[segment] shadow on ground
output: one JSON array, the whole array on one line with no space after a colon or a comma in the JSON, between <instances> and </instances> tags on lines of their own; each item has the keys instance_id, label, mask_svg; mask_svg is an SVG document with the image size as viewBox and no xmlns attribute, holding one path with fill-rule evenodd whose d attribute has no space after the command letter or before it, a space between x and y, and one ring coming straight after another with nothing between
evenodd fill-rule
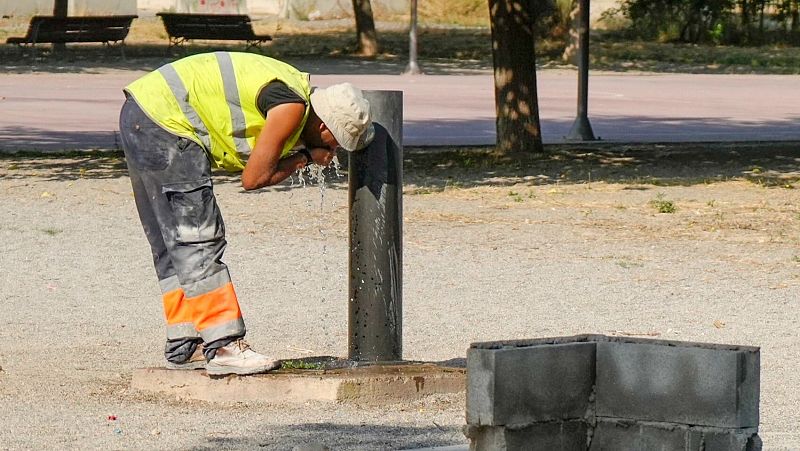
<instances>
[{"instance_id":1,"label":"shadow on ground","mask_svg":"<svg viewBox=\"0 0 800 451\"><path fill-rule=\"evenodd\" d=\"M728 143L770 141L797 141L800 137L797 126L800 116L773 120L738 120L716 117L685 117L680 115L650 116L599 115L590 118L595 137L611 145L619 145L623 143L655 143L660 141L678 143L709 142ZM496 121L494 117L478 115L456 119L442 118L404 121L404 132L409 147L419 144L426 145L482 145L496 142ZM572 127L574 118L541 118L541 130L543 139L546 144L564 143Z\"/></svg>"},{"instance_id":2,"label":"shadow on ground","mask_svg":"<svg viewBox=\"0 0 800 451\"><path fill-rule=\"evenodd\" d=\"M593 130L601 145L618 146L625 142L654 142L661 141L676 142L678 146L690 145L694 141L727 143L769 141L791 141L800 139L800 133L796 125L800 120L800 116L776 120L735 120L716 117L649 116L606 116L598 115L591 118ZM121 150L117 130L53 130L45 128L0 125L0 153L25 151L61 153L76 150ZM496 142L496 119L483 112L476 112L472 117L446 118L406 119L403 125L407 148L423 145L450 146L454 148L469 145L484 145ZM563 143L573 124L573 118L546 118L541 120L541 128L544 141L549 144Z\"/></svg>"},{"instance_id":3,"label":"shadow on ground","mask_svg":"<svg viewBox=\"0 0 800 451\"><path fill-rule=\"evenodd\" d=\"M405 183L419 186L421 190L490 185L585 183L600 181L611 183L669 185L690 185L737 179L746 179L760 184L793 187L800 179L800 142L774 142L770 143L720 143L618 144L562 144L545 146L545 155L518 154L497 155L493 148L410 152L404 160Z\"/></svg>"},{"instance_id":4,"label":"shadow on ground","mask_svg":"<svg viewBox=\"0 0 800 451\"><path fill-rule=\"evenodd\" d=\"M690 185L740 179L767 186L800 187L800 142L751 143L612 144L604 143L547 145L545 154L496 154L493 147L456 148L406 148L404 155L404 184L412 194L425 194L449 188L466 188L480 186L540 185L564 183L586 183L600 181L611 183L665 185ZM25 153L0 155L0 180L44 180L107 179L127 176L127 169L121 151L104 152L82 152L58 155ZM239 175L219 172L214 183L239 183ZM346 177L331 177L330 189L347 189ZM347 154L339 154L342 167L347 168ZM288 189L290 182L266 189Z\"/></svg>"},{"instance_id":5,"label":"shadow on ground","mask_svg":"<svg viewBox=\"0 0 800 451\"><path fill-rule=\"evenodd\" d=\"M251 437L230 437L206 438L205 442L191 448L193 450L247 449L290 450L297 446L310 450L319 450L328 449L332 450L355 449L371 450L380 449L408 449L462 444L466 441L459 427L445 427L434 425L423 427L396 427L367 424L355 425L327 423L305 424L272 428L262 435Z\"/></svg>"},{"instance_id":6,"label":"shadow on ground","mask_svg":"<svg viewBox=\"0 0 800 451\"><path fill-rule=\"evenodd\" d=\"M25 152L63 154L67 152L91 150L121 150L118 132L105 130L87 131L64 131L41 129L34 127L0 126L0 152L7 153ZM121 107L124 97L120 102Z\"/></svg>"},{"instance_id":7,"label":"shadow on ground","mask_svg":"<svg viewBox=\"0 0 800 451\"><path fill-rule=\"evenodd\" d=\"M100 74L110 71L152 71L163 65L183 57L198 53L218 51L244 51L244 48L232 46L204 45L191 45L185 51L173 52L166 52L165 47L140 45L129 47L126 51L127 56L124 60L113 52L102 49L73 49L62 55L53 55L47 50L29 50L11 54L0 52L0 70L7 74L56 73ZM408 59L394 55L384 55L374 58L365 58L346 54L340 55L334 54L321 56L307 55L275 55L266 50L263 54L287 62L302 71L317 75L350 75L357 74L380 75L396 75L404 73ZM491 71L491 61L487 60L436 58L420 58L420 64L426 74L433 75L472 74Z\"/></svg>"}]
</instances>

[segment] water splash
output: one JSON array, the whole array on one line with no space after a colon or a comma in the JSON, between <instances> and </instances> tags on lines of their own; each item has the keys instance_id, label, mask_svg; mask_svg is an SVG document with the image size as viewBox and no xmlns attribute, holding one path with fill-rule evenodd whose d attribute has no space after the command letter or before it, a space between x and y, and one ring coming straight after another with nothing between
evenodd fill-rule
<instances>
[{"instance_id":1,"label":"water splash","mask_svg":"<svg viewBox=\"0 0 800 451\"><path fill-rule=\"evenodd\" d=\"M296 171L294 175L297 179L297 183L295 185L295 177L290 175L290 183L291 181L290 188L299 187L306 187L306 180L304 174L307 170L307 166L306 168L301 168Z\"/></svg>"},{"instance_id":2,"label":"water splash","mask_svg":"<svg viewBox=\"0 0 800 451\"><path fill-rule=\"evenodd\" d=\"M326 169L332 169L336 178L342 177L339 171L340 167L338 157L334 156L331 162L328 166L324 166L313 163L303 168L297 170L296 175L298 179L298 187L305 187L309 183L315 183L318 187L320 194L320 212L324 211L323 210L327 186L326 181ZM292 176L292 187L294 187L294 179Z\"/></svg>"},{"instance_id":3,"label":"water splash","mask_svg":"<svg viewBox=\"0 0 800 451\"><path fill-rule=\"evenodd\" d=\"M339 171L340 168L341 170L341 166L338 159L338 156L335 155L333 158L329 167L332 167L336 178L341 178L342 175Z\"/></svg>"}]
</instances>

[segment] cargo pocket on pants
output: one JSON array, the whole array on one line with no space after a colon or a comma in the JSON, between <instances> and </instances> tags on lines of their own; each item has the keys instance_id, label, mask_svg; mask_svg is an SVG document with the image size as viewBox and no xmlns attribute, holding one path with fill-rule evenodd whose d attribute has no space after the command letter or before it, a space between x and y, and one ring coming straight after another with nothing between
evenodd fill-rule
<instances>
[{"instance_id":1,"label":"cargo pocket on pants","mask_svg":"<svg viewBox=\"0 0 800 451\"><path fill-rule=\"evenodd\" d=\"M177 228L176 235L177 244L195 244L220 240L225 236L224 224L215 199L210 178L205 178L196 181L166 184L162 186L162 191L166 196L175 218Z\"/></svg>"}]
</instances>

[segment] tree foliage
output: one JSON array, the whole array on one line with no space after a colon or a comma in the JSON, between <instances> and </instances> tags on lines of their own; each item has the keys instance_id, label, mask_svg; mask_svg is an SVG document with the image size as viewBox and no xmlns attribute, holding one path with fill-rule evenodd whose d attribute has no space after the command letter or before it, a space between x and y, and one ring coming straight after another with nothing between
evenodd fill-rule
<instances>
[{"instance_id":1,"label":"tree foliage","mask_svg":"<svg viewBox=\"0 0 800 451\"><path fill-rule=\"evenodd\" d=\"M620 13L630 21L630 30L636 37L655 40L694 43L739 44L759 44L771 42L797 43L799 36L798 0L621 0L619 8L607 12L606 17Z\"/></svg>"}]
</instances>

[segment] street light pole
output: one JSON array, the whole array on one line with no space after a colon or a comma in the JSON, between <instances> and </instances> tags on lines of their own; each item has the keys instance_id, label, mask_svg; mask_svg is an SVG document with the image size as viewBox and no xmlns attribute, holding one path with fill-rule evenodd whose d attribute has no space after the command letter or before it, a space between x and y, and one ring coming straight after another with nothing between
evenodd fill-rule
<instances>
[{"instance_id":1,"label":"street light pole","mask_svg":"<svg viewBox=\"0 0 800 451\"><path fill-rule=\"evenodd\" d=\"M588 117L588 84L589 50L590 12L590 0L579 0L578 51L578 95L577 116L566 139L572 141L589 141L596 140L591 127Z\"/></svg>"},{"instance_id":2,"label":"street light pole","mask_svg":"<svg viewBox=\"0 0 800 451\"><path fill-rule=\"evenodd\" d=\"M409 62L403 74L409 74L414 75L423 73L418 64L417 59L417 0L410 0L410 5L411 9L410 16L409 47Z\"/></svg>"}]
</instances>

